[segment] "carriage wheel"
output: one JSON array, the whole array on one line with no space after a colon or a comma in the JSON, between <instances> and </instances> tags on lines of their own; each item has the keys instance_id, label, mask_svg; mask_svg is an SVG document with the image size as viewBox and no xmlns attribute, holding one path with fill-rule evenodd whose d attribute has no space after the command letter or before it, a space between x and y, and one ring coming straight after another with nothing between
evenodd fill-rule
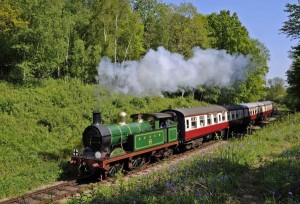
<instances>
[{"instance_id":1,"label":"carriage wheel","mask_svg":"<svg viewBox=\"0 0 300 204\"><path fill-rule=\"evenodd\" d=\"M124 163L114 163L116 164L112 164L109 169L108 172L109 175L114 175L122 172L124 165Z\"/></svg>"},{"instance_id":2,"label":"carriage wheel","mask_svg":"<svg viewBox=\"0 0 300 204\"><path fill-rule=\"evenodd\" d=\"M143 157L135 157L137 158L133 158L132 161L132 165L131 169L134 170L132 169L137 169L141 167L141 166L145 164L145 158Z\"/></svg>"}]
</instances>

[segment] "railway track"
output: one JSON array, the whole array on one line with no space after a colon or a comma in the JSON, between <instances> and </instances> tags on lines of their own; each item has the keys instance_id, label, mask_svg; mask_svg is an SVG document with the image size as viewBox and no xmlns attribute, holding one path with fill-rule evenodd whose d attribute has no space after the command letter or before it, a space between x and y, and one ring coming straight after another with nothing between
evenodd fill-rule
<instances>
[{"instance_id":1,"label":"railway track","mask_svg":"<svg viewBox=\"0 0 300 204\"><path fill-rule=\"evenodd\" d=\"M42 189L17 197L9 199L4 200L0 200L0 204L39 204L54 203L81 193L93 190L93 186L91 183L99 182L95 177L90 176L77 180L72 180L68 181ZM168 158L164 158L164 163L158 162L151 163L144 165L138 169L133 170L125 172L124 177L128 179L132 177L150 173L156 169L154 168L161 168L162 165L170 164L186 158L200 151L205 151L207 155L210 152L206 150L212 150L227 142L225 141L211 140L211 141L206 142L197 148L194 148L188 151L185 151L179 154L174 154ZM107 180L101 181L100 180L100 184L107 185L111 184L112 179L110 176ZM268 123L269 121L265 121Z\"/></svg>"},{"instance_id":2,"label":"railway track","mask_svg":"<svg viewBox=\"0 0 300 204\"><path fill-rule=\"evenodd\" d=\"M42 204L55 203L55 202L72 196L82 192L84 191L91 190L92 186L88 183L95 182L97 181L93 181L92 177L87 177L80 180L72 180L68 181L42 189L37 190L33 192L17 197L5 200L0 201L0 204Z\"/></svg>"}]
</instances>

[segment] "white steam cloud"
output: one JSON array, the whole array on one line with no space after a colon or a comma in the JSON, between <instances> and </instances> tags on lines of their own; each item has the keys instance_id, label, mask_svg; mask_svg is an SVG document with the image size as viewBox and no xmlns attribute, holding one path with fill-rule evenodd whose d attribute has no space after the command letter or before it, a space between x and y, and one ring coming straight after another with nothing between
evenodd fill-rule
<instances>
[{"instance_id":1,"label":"white steam cloud","mask_svg":"<svg viewBox=\"0 0 300 204\"><path fill-rule=\"evenodd\" d=\"M156 51L151 49L140 61L127 61L120 63L115 63L105 56L101 61L97 69L98 71L98 79L99 83L113 91L127 94L140 96L151 95L161 95L161 93L166 91L171 92L177 91L181 87L188 87L193 88L199 86L199 85L210 84L221 86L226 86L237 80L241 80L245 79L245 74L250 62L249 56L239 55L234 54L234 55L227 54L225 50L215 50L211 49L207 50L202 50L198 47L193 49L193 56L185 61L183 56L177 53L172 53L160 46Z\"/></svg>"}]
</instances>

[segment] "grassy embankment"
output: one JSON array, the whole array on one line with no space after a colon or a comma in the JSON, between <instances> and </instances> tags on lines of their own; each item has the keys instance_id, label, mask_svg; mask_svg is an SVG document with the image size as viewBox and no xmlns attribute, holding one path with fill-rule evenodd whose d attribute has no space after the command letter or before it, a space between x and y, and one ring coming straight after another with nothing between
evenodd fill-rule
<instances>
[{"instance_id":1,"label":"grassy embankment","mask_svg":"<svg viewBox=\"0 0 300 204\"><path fill-rule=\"evenodd\" d=\"M255 132L251 135L228 141L228 144L216 151L214 155L208 154L202 152L197 155L174 166L168 167L162 170L143 177L131 179L128 181L121 177L117 177L116 181L113 185L105 187L103 186L95 187L93 193L83 194L78 198L71 201L68 203L184 203L248 203L252 202L259 203L300 203L300 114L289 116L281 119L266 127L262 130Z\"/></svg>"},{"instance_id":2,"label":"grassy embankment","mask_svg":"<svg viewBox=\"0 0 300 204\"><path fill-rule=\"evenodd\" d=\"M91 123L93 109L100 109L102 112L102 116L104 123L108 123L113 122L120 111L125 111L129 114L138 112L157 111L170 107L195 106L203 105L203 103L196 102L191 99L169 99L158 97L152 97L140 98L108 93L96 85L84 85L80 81L76 80L63 81L59 80L45 80L35 84L28 84L24 86L13 85L5 82L0 82L0 194L0 198L10 197L22 194L29 190L33 189L42 185L51 183L71 176L77 172L67 164L69 157L72 153L73 149L81 147L81 134L85 127Z\"/></svg>"}]
</instances>

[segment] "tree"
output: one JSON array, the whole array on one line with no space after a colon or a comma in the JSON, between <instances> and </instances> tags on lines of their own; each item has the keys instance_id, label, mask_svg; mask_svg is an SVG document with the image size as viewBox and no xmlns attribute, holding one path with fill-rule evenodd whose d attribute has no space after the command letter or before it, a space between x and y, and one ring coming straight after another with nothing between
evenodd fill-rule
<instances>
[{"instance_id":1,"label":"tree","mask_svg":"<svg viewBox=\"0 0 300 204\"><path fill-rule=\"evenodd\" d=\"M193 47L197 46L203 48L207 48L209 45L209 41L207 36L208 30L207 32L208 27L206 17L196 12L196 8L190 3L184 3L178 6L172 4L168 5L161 3L159 3L155 0L137 0L133 1L132 0L134 11L138 13L144 24L144 35L145 49L147 50L151 48L154 49L160 46L165 47L168 51L179 53L183 55L187 58L191 56Z\"/></svg>"},{"instance_id":2,"label":"tree","mask_svg":"<svg viewBox=\"0 0 300 204\"><path fill-rule=\"evenodd\" d=\"M285 34L292 39L299 39L300 35L300 26L299 28L300 20L300 7L299 2L298 0L298 4L286 4L285 7L286 7L284 11L288 13L289 13L287 22L285 21L283 26L280 30Z\"/></svg>"},{"instance_id":3,"label":"tree","mask_svg":"<svg viewBox=\"0 0 300 204\"><path fill-rule=\"evenodd\" d=\"M207 16L210 33L211 46L216 49L225 50L231 54L241 54L250 56L250 63L247 68L245 80L236 81L229 87L221 89L221 97L219 97L219 103L239 103L252 101L256 101L265 97L265 78L268 71L268 67L267 63L270 57L269 51L264 44L257 40L250 38L247 30L241 23L236 13L231 16L230 11L222 11L218 14L214 13Z\"/></svg>"},{"instance_id":4,"label":"tree","mask_svg":"<svg viewBox=\"0 0 300 204\"><path fill-rule=\"evenodd\" d=\"M14 52L13 44L15 33L20 29L27 27L28 23L28 22L21 18L22 13L19 9L13 8L12 4L7 0L0 0L0 51L1 49L0 56L0 78L3 78L7 76L12 70L12 68L17 61L17 57Z\"/></svg>"},{"instance_id":5,"label":"tree","mask_svg":"<svg viewBox=\"0 0 300 204\"><path fill-rule=\"evenodd\" d=\"M144 31L143 35L144 47L146 51L150 49L154 49L160 46L166 47L168 43L170 37L169 32L170 23L171 19L171 14L172 12L170 7L164 3L160 3L156 0L131 0L133 12L137 13L142 21L144 26Z\"/></svg>"},{"instance_id":6,"label":"tree","mask_svg":"<svg viewBox=\"0 0 300 204\"><path fill-rule=\"evenodd\" d=\"M296 45L298 46L292 47L290 54L290 56L293 60L292 64L289 70L288 69L286 73L287 77L287 81L289 85L287 89L288 96L289 100L289 103L290 107L300 109L300 102L299 98L300 94L300 45Z\"/></svg>"},{"instance_id":7,"label":"tree","mask_svg":"<svg viewBox=\"0 0 300 204\"><path fill-rule=\"evenodd\" d=\"M15 35L14 48L17 55L20 60L14 67L14 71L13 78L18 79L26 80L31 77L35 77L39 78L55 76L59 77L65 63L66 55L68 48L68 40L70 25L71 22L69 16L64 14L65 1L55 0L37 0L33 1L23 0L14 1L14 6L23 11L22 18L28 21L28 27L20 30Z\"/></svg>"},{"instance_id":8,"label":"tree","mask_svg":"<svg viewBox=\"0 0 300 204\"><path fill-rule=\"evenodd\" d=\"M287 72L286 73L287 77L287 81L289 85L287 89L288 97L290 102L290 106L294 108L300 109L300 99L299 101L300 93L300 45L298 41L298 45L294 47L292 47L291 54L290 58L291 57L293 61L291 66ZM286 6L285 12L289 13L288 17L289 19L288 20L284 22L284 25L280 30L289 37L296 40L300 38L300 30L299 26L300 22L300 9L299 0L297 4L286 4L285 8Z\"/></svg>"},{"instance_id":9,"label":"tree","mask_svg":"<svg viewBox=\"0 0 300 204\"><path fill-rule=\"evenodd\" d=\"M0 34L4 32L7 32L11 30L11 29L18 28L26 27L27 26L27 22L21 19L20 16L21 14L19 10L14 9L8 0L0 0Z\"/></svg>"},{"instance_id":10,"label":"tree","mask_svg":"<svg viewBox=\"0 0 300 204\"><path fill-rule=\"evenodd\" d=\"M131 11L130 4L128 0L113 1L107 0L95 0L92 5L93 11L93 20L90 24L89 32L90 36L89 45L96 47L100 47L102 49L97 49L97 55L102 56L106 56L112 58L116 62L121 62L125 60L135 59L139 58L144 51L143 46L143 26L140 21L138 15Z\"/></svg>"},{"instance_id":11,"label":"tree","mask_svg":"<svg viewBox=\"0 0 300 204\"><path fill-rule=\"evenodd\" d=\"M285 98L286 94L285 82L284 79L278 77L274 77L276 78L270 79L268 81L268 92L266 98L269 100L280 103L283 103Z\"/></svg>"},{"instance_id":12,"label":"tree","mask_svg":"<svg viewBox=\"0 0 300 204\"><path fill-rule=\"evenodd\" d=\"M197 13L196 8L190 3L184 3L178 6L171 5L172 11L170 21L167 28L168 30L168 36L170 36L166 48L172 52L176 52L182 54L187 58L191 57L192 52L192 48L197 46L201 48L207 48L209 43L208 37L208 32L207 27L208 27L206 19L203 15Z\"/></svg>"},{"instance_id":13,"label":"tree","mask_svg":"<svg viewBox=\"0 0 300 204\"><path fill-rule=\"evenodd\" d=\"M249 46L251 39L247 30L241 23L236 13L230 14L230 11L221 10L219 14L215 13L208 15L208 23L210 31L211 43L211 47L222 50L223 49L230 53L235 53L248 54L250 50L249 51Z\"/></svg>"},{"instance_id":14,"label":"tree","mask_svg":"<svg viewBox=\"0 0 300 204\"><path fill-rule=\"evenodd\" d=\"M87 82L94 81L96 73L96 69L95 68L99 62L100 56L93 56L94 51L93 46L88 44L89 38L88 31L90 22L92 19L91 1L73 0L66 0L66 4L64 9L64 13L70 17L71 21L67 38L68 43L68 47L66 51L65 58L64 75L72 77L79 78L83 81Z\"/></svg>"}]
</instances>

